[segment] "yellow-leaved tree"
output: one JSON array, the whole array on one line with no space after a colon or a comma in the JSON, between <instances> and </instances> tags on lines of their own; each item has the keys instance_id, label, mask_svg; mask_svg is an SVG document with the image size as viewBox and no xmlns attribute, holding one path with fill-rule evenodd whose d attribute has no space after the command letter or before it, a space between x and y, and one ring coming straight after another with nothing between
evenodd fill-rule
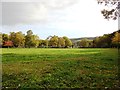
<instances>
[{"instance_id":1,"label":"yellow-leaved tree","mask_svg":"<svg viewBox=\"0 0 120 90\"><path fill-rule=\"evenodd\" d=\"M117 31L112 39L112 43L118 46L120 46L120 33L118 32Z\"/></svg>"}]
</instances>

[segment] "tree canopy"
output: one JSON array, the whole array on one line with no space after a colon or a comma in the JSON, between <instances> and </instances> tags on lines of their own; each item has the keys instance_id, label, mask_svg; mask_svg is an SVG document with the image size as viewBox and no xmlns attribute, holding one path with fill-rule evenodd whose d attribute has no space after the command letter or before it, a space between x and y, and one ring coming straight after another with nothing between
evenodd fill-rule
<instances>
[{"instance_id":1,"label":"tree canopy","mask_svg":"<svg viewBox=\"0 0 120 90\"><path fill-rule=\"evenodd\" d=\"M18 48L22 47L20 48L24 47L28 48L35 47L35 48L40 47L49 47L58 48L71 47L72 45L72 44L71 40L67 37L66 36L64 37L60 37L53 35L55 36L50 36L46 39L44 40L40 39L38 35L34 35L32 31L33 30L29 30L25 33L27 33L26 35L21 32L22 31L16 32L10 32L10 34L4 34L0 33L0 48L1 46L4 47L20 47Z\"/></svg>"},{"instance_id":2,"label":"tree canopy","mask_svg":"<svg viewBox=\"0 0 120 90\"><path fill-rule=\"evenodd\" d=\"M38 48L62 48L77 47L77 48L82 47L89 47L102 48L119 47L120 47L120 30L114 32L110 34L105 34L102 36L96 37L92 39L87 38L83 38L79 40L77 40L77 42L72 40L65 36L61 37L54 35L55 36L50 36L44 40L39 38L39 36L34 34L32 31L33 30L28 30L26 35L21 32L22 31L16 32L10 32L10 34L0 33L0 48L1 46L4 47L15 47L24 48L22 47L27 48L33 48L31 47Z\"/></svg>"},{"instance_id":3,"label":"tree canopy","mask_svg":"<svg viewBox=\"0 0 120 90\"><path fill-rule=\"evenodd\" d=\"M119 16L120 18L120 0L97 0L98 4L103 4L108 7L111 7L111 10L103 9L101 12L103 15L105 19L111 19L116 20Z\"/></svg>"}]
</instances>

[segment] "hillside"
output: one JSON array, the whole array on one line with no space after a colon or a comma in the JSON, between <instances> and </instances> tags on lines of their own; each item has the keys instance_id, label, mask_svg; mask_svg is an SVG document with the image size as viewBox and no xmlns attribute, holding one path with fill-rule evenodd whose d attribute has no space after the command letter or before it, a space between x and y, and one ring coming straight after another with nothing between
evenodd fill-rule
<instances>
[{"instance_id":1,"label":"hillside","mask_svg":"<svg viewBox=\"0 0 120 90\"><path fill-rule=\"evenodd\" d=\"M71 38L70 40L74 43L79 41L85 38L89 40L93 40L97 37L83 37L81 38Z\"/></svg>"},{"instance_id":2,"label":"hillside","mask_svg":"<svg viewBox=\"0 0 120 90\"><path fill-rule=\"evenodd\" d=\"M74 43L75 43L85 38L89 40L93 40L97 37L82 37L80 38L71 38L70 40ZM103 35L109 35L114 36L115 33L118 32L120 33L120 30L116 30L118 31L114 31L113 33L105 34Z\"/></svg>"}]
</instances>

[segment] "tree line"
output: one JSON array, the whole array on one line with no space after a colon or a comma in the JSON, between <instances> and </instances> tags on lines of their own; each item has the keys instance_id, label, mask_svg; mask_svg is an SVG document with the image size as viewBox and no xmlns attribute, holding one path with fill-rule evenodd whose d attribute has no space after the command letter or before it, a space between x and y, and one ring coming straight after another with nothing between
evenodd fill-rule
<instances>
[{"instance_id":1,"label":"tree line","mask_svg":"<svg viewBox=\"0 0 120 90\"><path fill-rule=\"evenodd\" d=\"M120 30L116 31L110 34L105 34L102 36L96 37L92 40L90 40L86 38L83 39L74 43L73 43L75 47L86 47L99 48L115 48L120 47Z\"/></svg>"},{"instance_id":2,"label":"tree line","mask_svg":"<svg viewBox=\"0 0 120 90\"><path fill-rule=\"evenodd\" d=\"M35 48L39 47L37 48L42 47L47 47L45 48L49 47L54 48L59 48L57 47L61 48L65 48L65 47L67 48L72 46L72 42L71 41L68 37L64 36L65 37L60 37L53 35L55 36L50 36L46 39L44 40L40 39L38 35L34 35L32 31L33 30L28 30L27 33L27 35L23 34L21 31L17 32L10 32L10 34L4 34L0 33L0 39L1 37L0 42L0 46L3 47L13 47L26 48L30 48L35 47Z\"/></svg>"},{"instance_id":3,"label":"tree line","mask_svg":"<svg viewBox=\"0 0 120 90\"><path fill-rule=\"evenodd\" d=\"M109 48L116 47L114 48L120 47L120 30L117 31L110 34L105 34L102 36L96 37L92 40L86 39L88 38L83 38L83 39L76 42L73 42L72 40L65 36L64 37L52 36L47 37L45 40L40 39L38 35L34 35L32 31L33 30L28 30L26 35L21 32L22 31L16 32L10 32L10 34L0 33L0 47L10 47L27 48L35 48L33 47L38 48L70 48L68 47L82 48L86 47L93 48Z\"/></svg>"}]
</instances>

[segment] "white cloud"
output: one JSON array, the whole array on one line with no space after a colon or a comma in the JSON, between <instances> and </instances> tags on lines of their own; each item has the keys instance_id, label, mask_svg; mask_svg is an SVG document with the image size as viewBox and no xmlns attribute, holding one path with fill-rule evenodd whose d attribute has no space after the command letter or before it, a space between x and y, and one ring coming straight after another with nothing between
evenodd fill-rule
<instances>
[{"instance_id":1,"label":"white cloud","mask_svg":"<svg viewBox=\"0 0 120 90\"><path fill-rule=\"evenodd\" d=\"M39 0L39 3L38 0L32 1L34 0L26 0L26 2L24 1L25 2L20 1L20 2L13 0L3 0L2 3L2 19L3 25L8 25L19 24L23 23L21 24L31 24L36 23L40 22L38 23L43 23L47 21L48 13L52 10L56 10L64 8L77 2L79 0ZM13 1L15 2L12 2Z\"/></svg>"},{"instance_id":2,"label":"white cloud","mask_svg":"<svg viewBox=\"0 0 120 90\"><path fill-rule=\"evenodd\" d=\"M46 19L47 11L44 7L45 6L39 5L39 9L37 6L39 4L35 3L37 4L30 3L26 2L28 3L24 3L14 2L15 3L11 2L6 2L8 3L3 3L2 6L2 19L3 25L7 25L22 24L29 24L33 23L32 24L37 22L44 21Z\"/></svg>"},{"instance_id":3,"label":"white cloud","mask_svg":"<svg viewBox=\"0 0 120 90\"><path fill-rule=\"evenodd\" d=\"M118 26L117 21L110 20L110 21L105 20L100 11L103 7L97 4L96 0L88 0L90 1L82 0L38 0L40 1L36 0L32 4L33 0L28 0L29 2L5 2L3 4L3 23L5 26L4 31L7 32L13 31L17 31L22 30L20 31L26 32L26 30L32 29L33 31L34 32L45 38L50 35L56 35L65 36L63 35L70 37L70 38L75 37L96 36L102 35L104 34L111 33L116 30Z\"/></svg>"}]
</instances>

